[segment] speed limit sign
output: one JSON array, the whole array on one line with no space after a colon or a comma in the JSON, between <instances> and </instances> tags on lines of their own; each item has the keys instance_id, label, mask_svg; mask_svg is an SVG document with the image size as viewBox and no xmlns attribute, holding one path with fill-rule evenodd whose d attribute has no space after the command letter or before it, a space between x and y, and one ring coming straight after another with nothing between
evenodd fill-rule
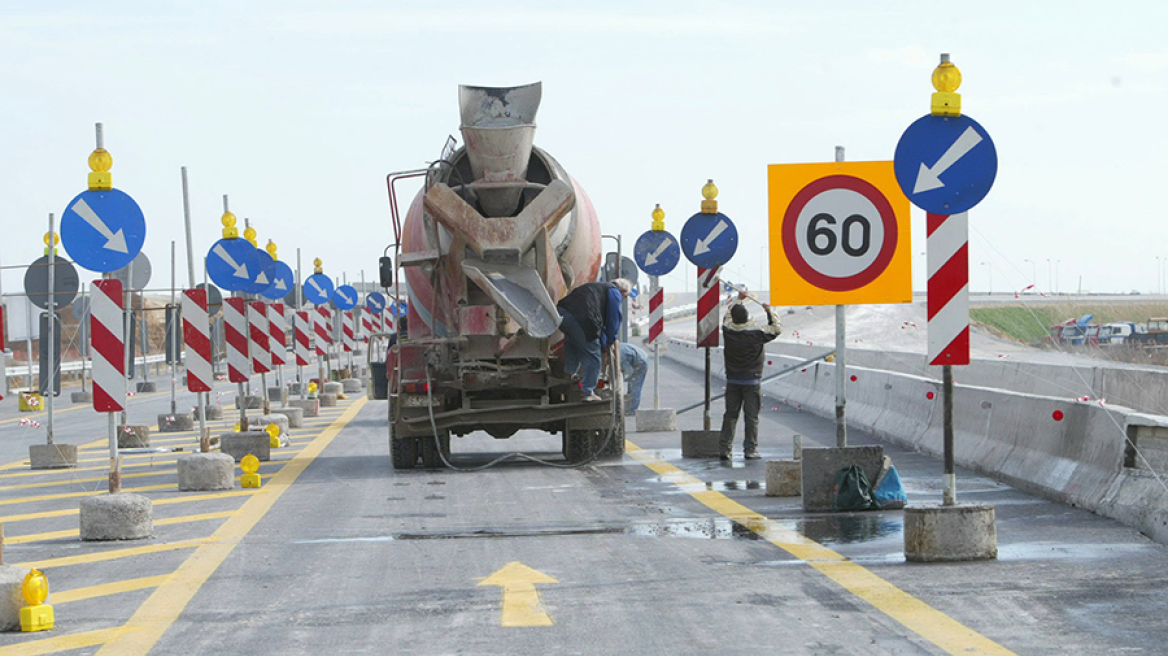
<instances>
[{"instance_id":1,"label":"speed limit sign","mask_svg":"<svg viewBox=\"0 0 1168 656\"><path fill-rule=\"evenodd\" d=\"M892 162L843 162L822 164L772 165L768 171L769 187L772 303L790 305L823 305L911 303L911 252L909 228L909 204L897 183Z\"/></svg>"}]
</instances>

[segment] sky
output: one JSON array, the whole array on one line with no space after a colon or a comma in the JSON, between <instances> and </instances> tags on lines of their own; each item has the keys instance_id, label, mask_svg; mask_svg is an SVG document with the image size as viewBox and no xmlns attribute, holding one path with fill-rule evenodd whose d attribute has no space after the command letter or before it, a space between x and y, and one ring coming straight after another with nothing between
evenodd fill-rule
<instances>
[{"instance_id":1,"label":"sky","mask_svg":"<svg viewBox=\"0 0 1168 656\"><path fill-rule=\"evenodd\" d=\"M437 158L448 135L458 135L457 85L510 86L543 81L535 144L552 153L588 192L606 234L622 234L626 252L651 223L650 213L659 202L674 235L700 206L702 185L712 178L720 189L720 210L735 221L741 243L725 277L754 289L768 287L767 165L832 161L835 146L844 146L847 160L890 160L904 128L929 110L932 71L944 51L962 71L963 113L976 119L993 137L1000 162L994 189L969 215L972 291L1013 292L1034 282L1040 291L1166 292L1168 252L1157 194L1168 186L1168 137L1158 117L1168 103L1168 48L1161 36L1168 8L1163 2L837 2L833 3L755 2L299 2L185 1L16 3L0 1L0 135L0 266L26 265L41 254L49 219L85 188L96 121L104 124L106 149L113 155L113 185L136 198L148 221L145 251L153 263L152 288L169 287L169 242L177 241L180 289L186 272L180 168L189 170L195 258L201 259L219 235L223 195L294 268L298 248L307 276L313 257L323 258L325 273L351 281L375 278L377 258L392 240L385 174L422 167ZM925 289L924 213L914 209L911 245L914 290ZM694 269L685 262L661 282L668 288L693 290ZM23 271L6 269L3 292L21 291Z\"/></svg>"}]
</instances>

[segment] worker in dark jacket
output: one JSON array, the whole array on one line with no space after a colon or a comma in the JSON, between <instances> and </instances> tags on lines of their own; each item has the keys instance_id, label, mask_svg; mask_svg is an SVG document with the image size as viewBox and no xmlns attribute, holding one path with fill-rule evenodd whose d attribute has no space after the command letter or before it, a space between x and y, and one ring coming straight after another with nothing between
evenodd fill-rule
<instances>
[{"instance_id":1,"label":"worker in dark jacket","mask_svg":"<svg viewBox=\"0 0 1168 656\"><path fill-rule=\"evenodd\" d=\"M574 289L556 304L562 319L559 330L564 334L563 347L566 373L573 374L580 370L581 385L585 401L598 401L602 399L595 393L602 361L602 350L615 343L622 319L622 301L631 291L631 283L625 279L617 279L611 282L600 282L588 283Z\"/></svg>"},{"instance_id":2,"label":"worker in dark jacket","mask_svg":"<svg viewBox=\"0 0 1168 656\"><path fill-rule=\"evenodd\" d=\"M761 397L760 387L765 357L765 344L775 339L781 332L779 320L769 305L762 304L769 323L761 328L752 320L743 302L747 297L747 292L739 292L738 298L731 305L725 317L722 329L726 379L725 410L720 438L720 460L729 462L739 411L743 411L745 418L744 456L749 460L758 459L758 426Z\"/></svg>"}]
</instances>

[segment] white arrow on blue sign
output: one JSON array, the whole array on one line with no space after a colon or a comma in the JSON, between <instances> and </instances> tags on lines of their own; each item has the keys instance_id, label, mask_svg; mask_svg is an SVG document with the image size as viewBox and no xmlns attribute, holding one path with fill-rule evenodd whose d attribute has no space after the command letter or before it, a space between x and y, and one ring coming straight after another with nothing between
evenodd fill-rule
<instances>
[{"instance_id":1,"label":"white arrow on blue sign","mask_svg":"<svg viewBox=\"0 0 1168 656\"><path fill-rule=\"evenodd\" d=\"M679 262L681 255L681 248L676 238L670 232L650 230L641 235L634 246L634 258L639 268L650 276L661 276L669 274Z\"/></svg>"},{"instance_id":2,"label":"white arrow on blue sign","mask_svg":"<svg viewBox=\"0 0 1168 656\"><path fill-rule=\"evenodd\" d=\"M273 285L275 278L275 261L268 252L262 249L256 248L255 261L257 270L253 273L254 277L247 283L242 291L252 294L261 294Z\"/></svg>"},{"instance_id":3,"label":"white arrow on blue sign","mask_svg":"<svg viewBox=\"0 0 1168 656\"><path fill-rule=\"evenodd\" d=\"M375 313L380 313L385 309L387 300L384 295L379 292L372 292L366 296L366 306L369 311Z\"/></svg>"},{"instance_id":4,"label":"white arrow on blue sign","mask_svg":"<svg viewBox=\"0 0 1168 656\"><path fill-rule=\"evenodd\" d=\"M260 294L271 300L278 301L284 298L292 291L294 284L294 273L288 264L281 261L277 261L274 266L273 283Z\"/></svg>"},{"instance_id":5,"label":"white arrow on blue sign","mask_svg":"<svg viewBox=\"0 0 1168 656\"><path fill-rule=\"evenodd\" d=\"M681 234L681 248L687 259L698 267L710 269L726 264L736 252L738 241L737 231L732 221L723 213L697 213L686 222Z\"/></svg>"},{"instance_id":6,"label":"white arrow on blue sign","mask_svg":"<svg viewBox=\"0 0 1168 656\"><path fill-rule=\"evenodd\" d=\"M339 309L347 311L355 307L359 299L359 295L355 289L349 285L343 285L336 288L332 300Z\"/></svg>"},{"instance_id":7,"label":"white arrow on blue sign","mask_svg":"<svg viewBox=\"0 0 1168 656\"><path fill-rule=\"evenodd\" d=\"M908 127L898 143L894 158L894 169L898 183L912 204L931 213L945 215L957 214L967 211L976 205L987 195L995 180L997 168L997 153L992 140L983 127L968 116L949 117L926 115Z\"/></svg>"},{"instance_id":8,"label":"white arrow on blue sign","mask_svg":"<svg viewBox=\"0 0 1168 656\"><path fill-rule=\"evenodd\" d=\"M127 265L141 250L145 240L146 230L145 218L137 203L128 195L116 188L105 191L84 191L71 201L62 215L61 224L61 238L66 251L77 264L89 270L103 273L117 270Z\"/></svg>"},{"instance_id":9,"label":"white arrow on blue sign","mask_svg":"<svg viewBox=\"0 0 1168 656\"><path fill-rule=\"evenodd\" d=\"M334 284L330 278L322 273L311 275L306 279L303 286L304 298L315 305L322 305L330 300L334 289Z\"/></svg>"},{"instance_id":10,"label":"white arrow on blue sign","mask_svg":"<svg viewBox=\"0 0 1168 656\"><path fill-rule=\"evenodd\" d=\"M219 287L228 291L243 291L260 271L260 264L257 257L257 250L244 238L220 239L210 249L206 258L207 272L212 281Z\"/></svg>"}]
</instances>

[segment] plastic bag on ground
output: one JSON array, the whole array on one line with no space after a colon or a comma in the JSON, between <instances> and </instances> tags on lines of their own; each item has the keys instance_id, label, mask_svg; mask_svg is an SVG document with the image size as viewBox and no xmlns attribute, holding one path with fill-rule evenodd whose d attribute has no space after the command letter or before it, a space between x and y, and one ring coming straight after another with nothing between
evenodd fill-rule
<instances>
[{"instance_id":1,"label":"plastic bag on ground","mask_svg":"<svg viewBox=\"0 0 1168 656\"><path fill-rule=\"evenodd\" d=\"M880 505L873 498L871 486L862 468L857 465L850 465L841 469L837 474L834 487L833 506L834 511L856 511L874 509L880 509Z\"/></svg>"}]
</instances>

